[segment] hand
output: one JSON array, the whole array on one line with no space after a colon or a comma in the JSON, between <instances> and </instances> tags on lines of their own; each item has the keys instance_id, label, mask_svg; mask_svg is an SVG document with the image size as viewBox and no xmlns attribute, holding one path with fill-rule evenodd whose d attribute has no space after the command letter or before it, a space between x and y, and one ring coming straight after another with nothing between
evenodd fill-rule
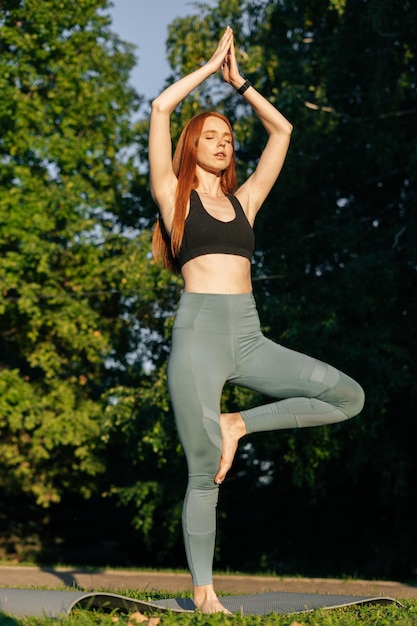
<instances>
[{"instance_id":1,"label":"hand","mask_svg":"<svg viewBox=\"0 0 417 626\"><path fill-rule=\"evenodd\" d=\"M240 75L235 53L234 40L232 36L231 44L228 51L221 66L222 75L225 82L230 84L236 88L240 87L243 82L243 79Z\"/></svg>"},{"instance_id":2,"label":"hand","mask_svg":"<svg viewBox=\"0 0 417 626\"><path fill-rule=\"evenodd\" d=\"M213 65L213 74L225 64L226 57L230 54L231 47L233 46L233 31L231 27L227 26L222 37L219 42L215 52L207 63Z\"/></svg>"}]
</instances>

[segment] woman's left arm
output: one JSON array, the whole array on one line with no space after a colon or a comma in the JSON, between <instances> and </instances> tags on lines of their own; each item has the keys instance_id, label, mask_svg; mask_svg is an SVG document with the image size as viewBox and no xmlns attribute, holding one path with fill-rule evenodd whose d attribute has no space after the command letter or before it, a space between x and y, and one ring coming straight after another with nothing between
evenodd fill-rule
<instances>
[{"instance_id":1,"label":"woman's left arm","mask_svg":"<svg viewBox=\"0 0 417 626\"><path fill-rule=\"evenodd\" d=\"M242 96L248 102L264 127L268 135L268 139L260 157L256 168L249 178L243 183L236 193L246 213L249 220L252 224L259 209L271 190L279 175L283 166L289 146L293 126L274 106L251 85L243 92ZM247 82L240 76L235 55L233 42L229 53L222 66L223 79L238 90Z\"/></svg>"}]
</instances>

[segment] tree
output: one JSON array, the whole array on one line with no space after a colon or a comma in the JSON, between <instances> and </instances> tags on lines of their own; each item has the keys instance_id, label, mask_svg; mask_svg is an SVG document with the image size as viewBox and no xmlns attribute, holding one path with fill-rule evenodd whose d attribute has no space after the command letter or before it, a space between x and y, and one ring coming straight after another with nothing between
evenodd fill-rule
<instances>
[{"instance_id":1,"label":"tree","mask_svg":"<svg viewBox=\"0 0 417 626\"><path fill-rule=\"evenodd\" d=\"M411 376L416 367L414 326L416 274L416 216L415 212L416 128L415 46L410 28L417 15L410 3L347 2L286 2L271 6L270 21L265 21L267 67L275 66L269 57L280 60L279 80L289 85L289 96L298 95L290 104L295 131L284 176L276 188L258 225L259 241L269 274L281 277L260 286L261 302L265 301L267 325L284 340L335 364L361 381L367 394L366 408L359 419L332 430L331 440L326 429L290 436L290 451L285 454L305 487L313 474L310 500L314 507L318 531L324 515L338 529L322 538L330 561L343 543L345 569L362 568L372 575L407 575L413 569L416 557L412 539L415 516L410 513L410 493L414 492L416 470L411 441L404 438L403 433L416 434L416 423L411 419L417 403ZM351 522L334 519L342 491L352 507ZM262 87L273 94L274 84L265 79ZM361 506L360 525L354 512L355 504ZM358 529L349 533L350 541L346 541L346 527ZM386 547L388 533L393 538ZM300 553L308 547L300 544Z\"/></svg>"},{"instance_id":2,"label":"tree","mask_svg":"<svg viewBox=\"0 0 417 626\"><path fill-rule=\"evenodd\" d=\"M2 130L0 142L0 318L0 499L9 501L0 520L4 536L29 533L28 527L18 528L22 514L10 515L13 501L20 512L29 506L43 522L43 510L76 493L88 499L103 488L110 425L107 416L118 402L114 389L123 384L138 384L152 353L157 355L158 340L152 338L160 269L149 267L150 234L142 227L137 196L131 191L145 180L136 167L133 148L137 139L132 117L142 101L128 84L129 72L135 61L133 46L122 42L111 32L106 0L61 1L9 0L0 8L0 122ZM130 366L135 353L135 367ZM146 345L141 339L148 334Z\"/></svg>"}]
</instances>

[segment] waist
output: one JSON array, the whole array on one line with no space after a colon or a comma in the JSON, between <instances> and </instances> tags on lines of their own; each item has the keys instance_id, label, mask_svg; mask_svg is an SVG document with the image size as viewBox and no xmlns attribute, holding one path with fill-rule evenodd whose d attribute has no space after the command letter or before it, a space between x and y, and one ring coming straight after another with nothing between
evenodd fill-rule
<instances>
[{"instance_id":1,"label":"waist","mask_svg":"<svg viewBox=\"0 0 417 626\"><path fill-rule=\"evenodd\" d=\"M182 269L182 274L184 281L184 292L191 293L232 294L246 294L252 292L251 269L251 264L249 260L240 256L219 254L209 254L191 260L184 265Z\"/></svg>"}]
</instances>

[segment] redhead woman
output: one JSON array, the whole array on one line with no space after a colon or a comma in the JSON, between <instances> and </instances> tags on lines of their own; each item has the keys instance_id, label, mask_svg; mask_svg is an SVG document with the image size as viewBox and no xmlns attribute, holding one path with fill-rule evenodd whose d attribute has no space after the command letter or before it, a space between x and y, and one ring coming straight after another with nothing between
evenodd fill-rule
<instances>
[{"instance_id":1,"label":"redhead woman","mask_svg":"<svg viewBox=\"0 0 417 626\"><path fill-rule=\"evenodd\" d=\"M188 482L184 500L182 522L187 559L193 582L194 604L204 613L227 612L214 590L212 576L216 529L216 510L219 488L232 464L240 439L255 432L308 427L334 423L349 419L363 410L364 394L358 383L332 366L273 342L263 335L252 291L251 262L254 245L253 228L256 216L280 173L288 150L292 124L240 74L235 55L233 30L227 27L210 59L196 70L172 84L153 101L150 124L149 153L151 191L160 215L154 234L153 249L155 258L172 270L181 272L184 284L174 324L168 368L168 385L177 427L188 465ZM227 118L216 112L204 112L190 119L184 128L172 159L170 116L179 104L197 87L220 69L223 79L247 101L264 127L267 140L255 170L241 186L237 187L233 130ZM271 403L234 413L220 414L221 393L226 382L261 392L271 398Z\"/></svg>"}]
</instances>

